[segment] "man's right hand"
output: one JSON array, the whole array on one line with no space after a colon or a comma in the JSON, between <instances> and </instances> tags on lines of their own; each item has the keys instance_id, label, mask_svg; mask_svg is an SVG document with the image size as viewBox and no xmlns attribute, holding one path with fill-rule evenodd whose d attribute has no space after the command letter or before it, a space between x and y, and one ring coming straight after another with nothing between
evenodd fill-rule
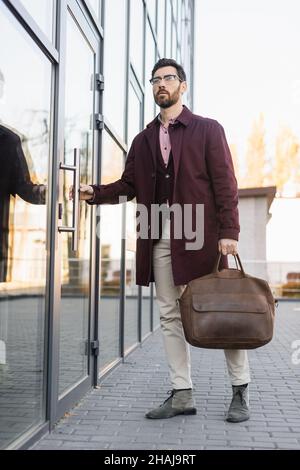
<instances>
[{"instance_id":1,"label":"man's right hand","mask_svg":"<svg viewBox=\"0 0 300 470\"><path fill-rule=\"evenodd\" d=\"M81 184L80 183L79 198L81 200L89 200L93 198L94 192L93 187L89 185ZM69 200L72 200L74 197L74 188L72 184L69 189Z\"/></svg>"}]
</instances>

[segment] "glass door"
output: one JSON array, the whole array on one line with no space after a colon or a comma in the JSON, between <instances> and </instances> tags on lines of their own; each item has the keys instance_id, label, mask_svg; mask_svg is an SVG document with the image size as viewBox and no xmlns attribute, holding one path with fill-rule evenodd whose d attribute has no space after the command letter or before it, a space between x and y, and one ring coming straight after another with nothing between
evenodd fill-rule
<instances>
[{"instance_id":1,"label":"glass door","mask_svg":"<svg viewBox=\"0 0 300 470\"><path fill-rule=\"evenodd\" d=\"M58 415L69 406L76 389L91 386L93 373L91 360L90 333L92 304L91 299L91 220L92 208L83 201L79 201L78 190L80 183L89 184L93 179L94 154L96 147L95 113L97 106L98 93L95 88L97 68L100 61L98 55L98 43L75 1L68 1L66 21L64 99L64 140L62 156L60 164L59 243L59 270L60 285L58 379L57 389L59 402L66 404L58 406ZM68 195L71 184L75 189L74 201L69 200Z\"/></svg>"},{"instance_id":2,"label":"glass door","mask_svg":"<svg viewBox=\"0 0 300 470\"><path fill-rule=\"evenodd\" d=\"M47 367L45 361L45 333L47 294L47 259L48 255L47 240L48 189L50 184L51 158L51 64L15 19L4 4L0 1L0 27L1 35L5 40L5 47L0 47L0 449L6 448L26 433L44 423L46 410L45 401ZM20 86L20 70L22 75Z\"/></svg>"}]
</instances>

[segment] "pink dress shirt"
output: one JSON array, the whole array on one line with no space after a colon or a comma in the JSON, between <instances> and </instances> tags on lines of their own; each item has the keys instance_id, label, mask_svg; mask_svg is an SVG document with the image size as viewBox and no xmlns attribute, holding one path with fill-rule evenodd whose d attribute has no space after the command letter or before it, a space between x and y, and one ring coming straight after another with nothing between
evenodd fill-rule
<instances>
[{"instance_id":1,"label":"pink dress shirt","mask_svg":"<svg viewBox=\"0 0 300 470\"><path fill-rule=\"evenodd\" d=\"M160 134L159 132L160 145L162 156L166 167L168 164L168 162L171 149L171 145L170 138L168 130L168 127L165 127L161 119L161 117L159 113L158 118L161 124L160 125ZM169 124L173 124L175 123L177 118L174 118L169 120Z\"/></svg>"},{"instance_id":2,"label":"pink dress shirt","mask_svg":"<svg viewBox=\"0 0 300 470\"><path fill-rule=\"evenodd\" d=\"M160 120L160 130L159 135L160 143L160 147L163 159L166 167L167 167L170 153L171 149L171 143L169 134L168 129L168 127L165 127L161 119L161 116L159 112L158 117L159 122ZM173 125L177 120L178 115L176 118L173 118L169 119L169 124ZM167 204L169 207L169 200L167 200Z\"/></svg>"}]
</instances>

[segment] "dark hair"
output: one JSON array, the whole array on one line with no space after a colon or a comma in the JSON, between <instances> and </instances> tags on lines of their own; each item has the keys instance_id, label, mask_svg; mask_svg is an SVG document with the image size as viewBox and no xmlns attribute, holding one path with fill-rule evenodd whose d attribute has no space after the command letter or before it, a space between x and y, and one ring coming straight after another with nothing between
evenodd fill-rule
<instances>
[{"instance_id":1,"label":"dark hair","mask_svg":"<svg viewBox=\"0 0 300 470\"><path fill-rule=\"evenodd\" d=\"M186 75L184 70L182 66L179 64L173 59L161 58L156 63L152 71L152 77L150 78L153 78L154 74L159 68L167 66L172 66L176 68L178 76L182 81L186 81Z\"/></svg>"}]
</instances>

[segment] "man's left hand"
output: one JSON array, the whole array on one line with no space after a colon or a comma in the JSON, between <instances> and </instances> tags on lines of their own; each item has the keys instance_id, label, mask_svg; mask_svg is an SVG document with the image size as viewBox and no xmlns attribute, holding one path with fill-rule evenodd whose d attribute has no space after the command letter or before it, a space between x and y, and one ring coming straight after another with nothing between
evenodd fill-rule
<instances>
[{"instance_id":1,"label":"man's left hand","mask_svg":"<svg viewBox=\"0 0 300 470\"><path fill-rule=\"evenodd\" d=\"M218 243L219 252L222 252L223 255L236 254L237 254L238 250L238 243L236 240L230 239L220 239Z\"/></svg>"}]
</instances>

